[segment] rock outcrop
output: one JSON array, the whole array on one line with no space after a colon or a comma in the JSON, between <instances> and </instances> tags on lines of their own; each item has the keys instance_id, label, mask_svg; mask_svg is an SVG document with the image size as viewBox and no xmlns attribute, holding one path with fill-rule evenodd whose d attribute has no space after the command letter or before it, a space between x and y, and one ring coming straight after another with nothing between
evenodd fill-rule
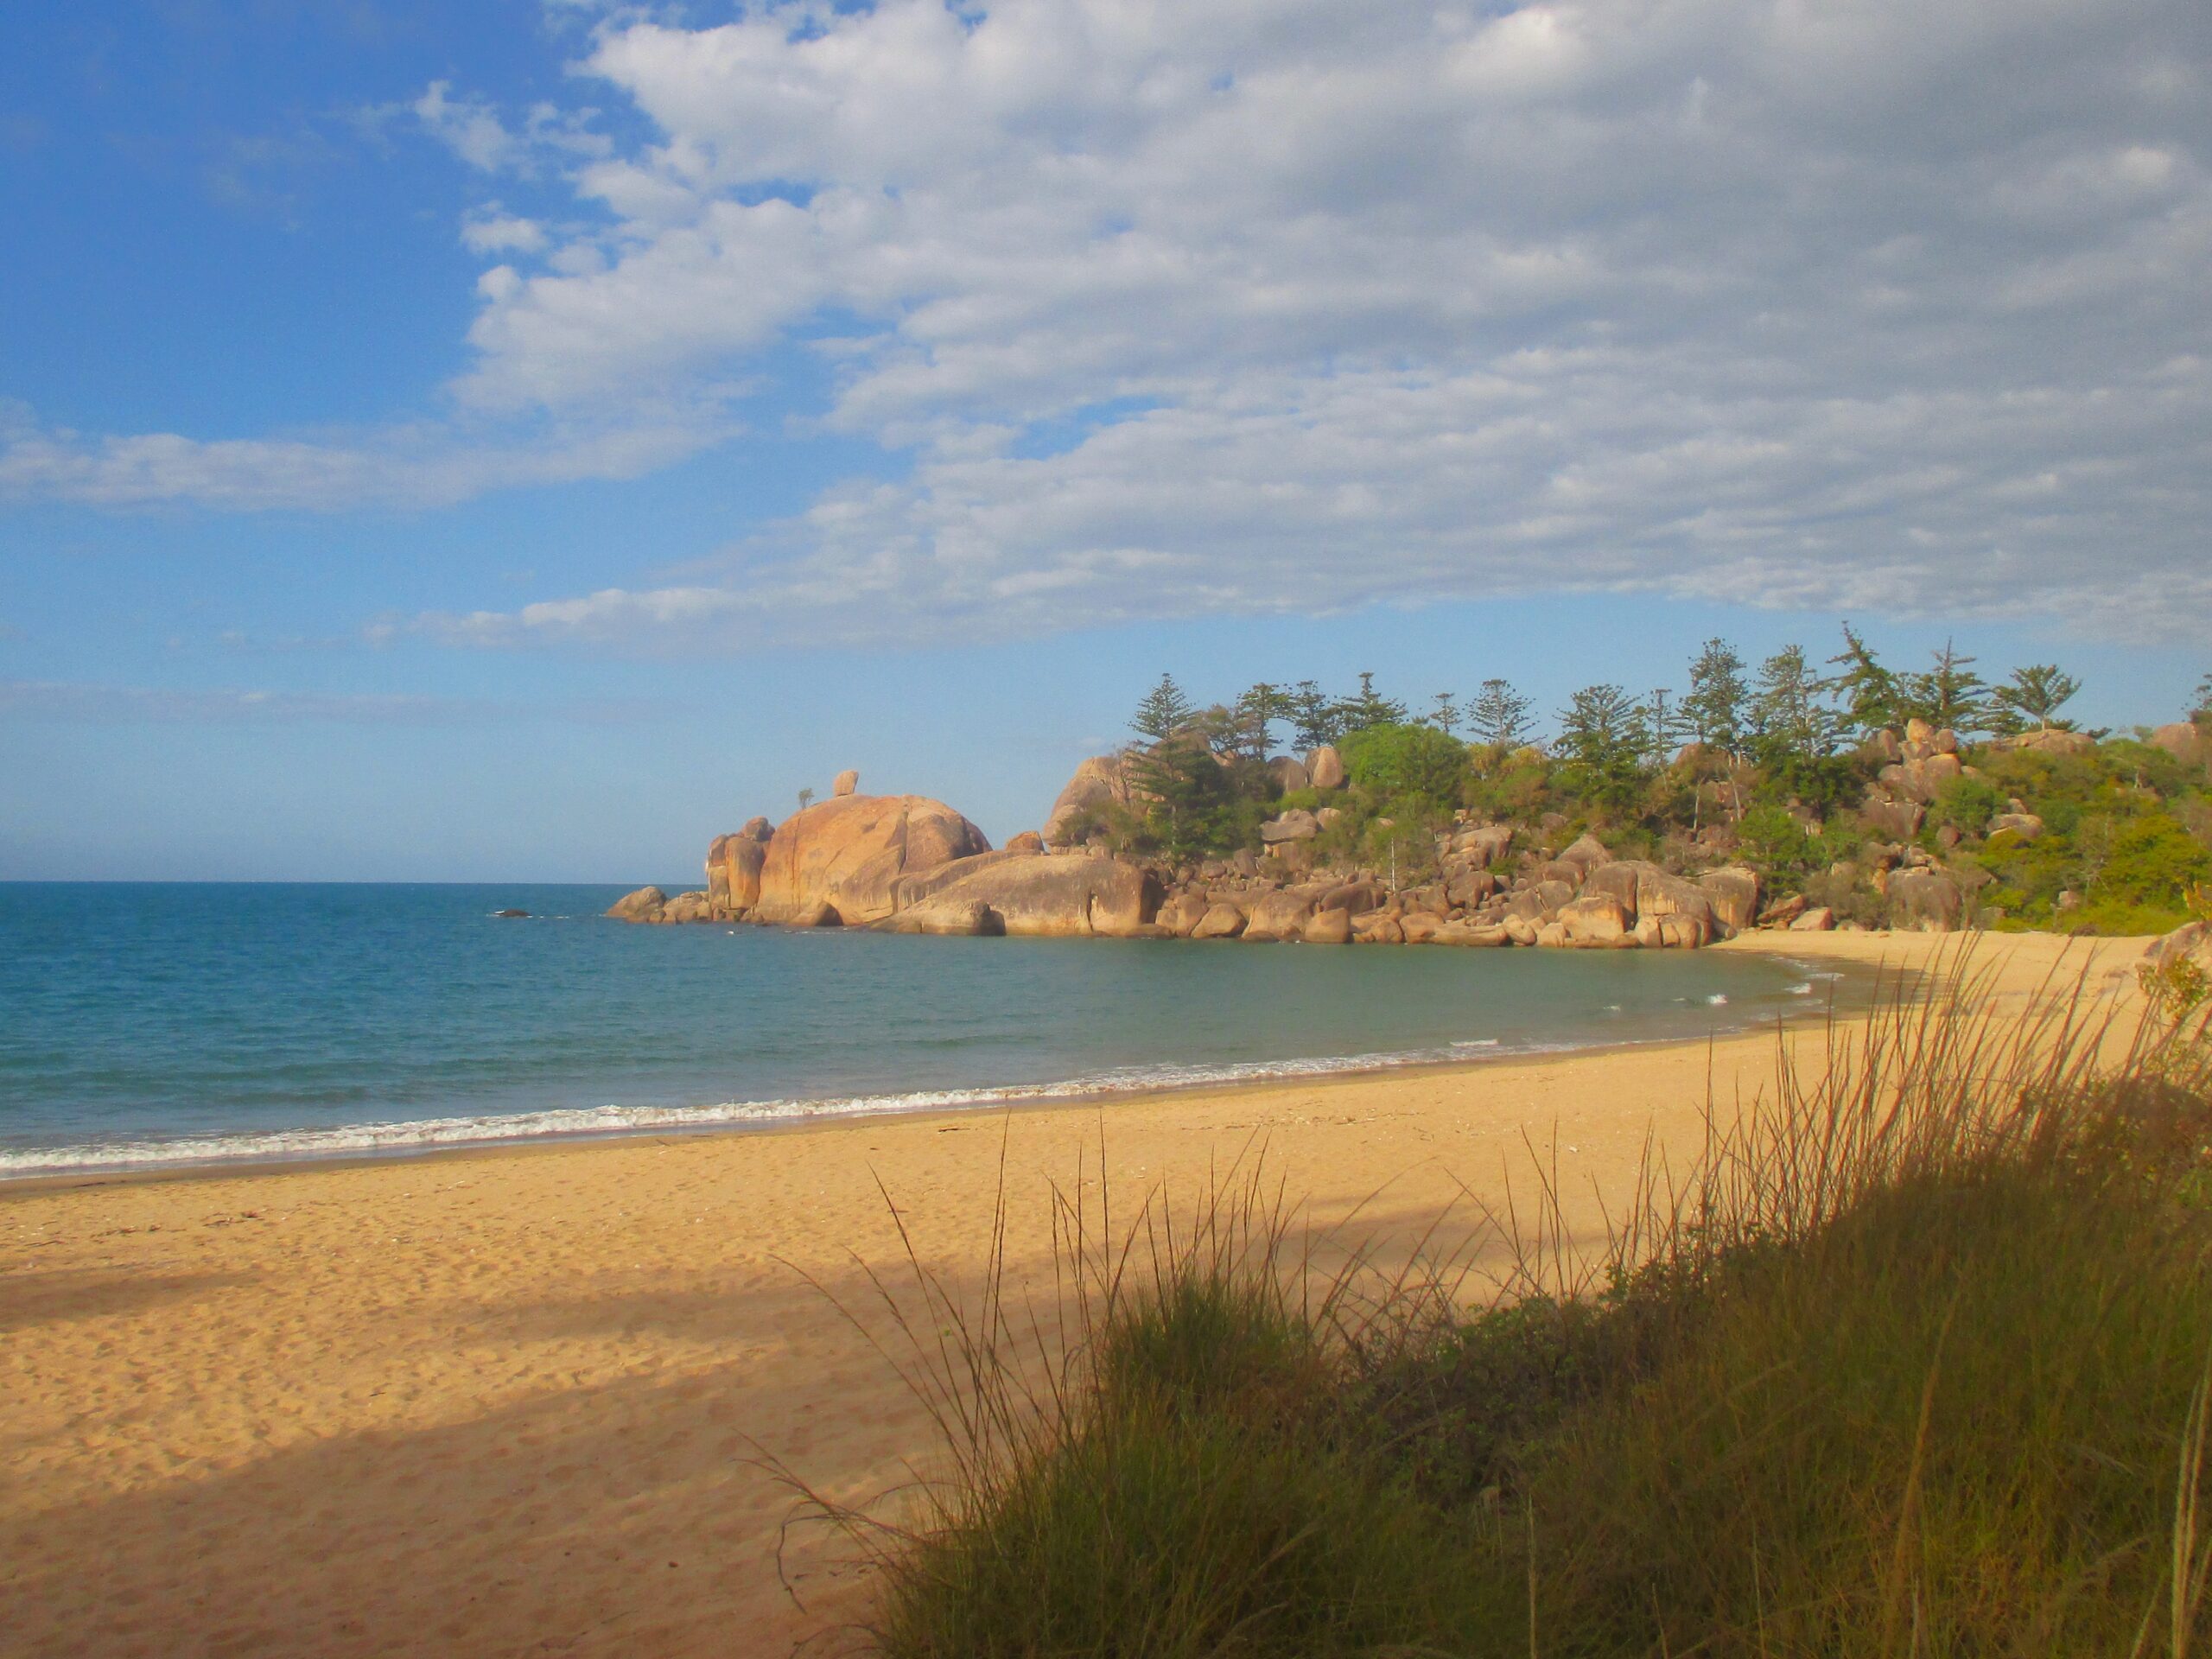
<instances>
[{"instance_id":1,"label":"rock outcrop","mask_svg":"<svg viewBox=\"0 0 2212 1659\"><path fill-rule=\"evenodd\" d=\"M1243 912L1234 905L1218 902L1211 905L1192 928L1189 937L1198 940L1232 939L1241 936L1247 923Z\"/></svg>"},{"instance_id":2,"label":"rock outcrop","mask_svg":"<svg viewBox=\"0 0 2212 1659\"><path fill-rule=\"evenodd\" d=\"M810 804L778 827L768 842L759 876L759 893L749 918L771 924L823 925L818 908L827 905L839 924L861 926L887 920L897 910L896 892L899 879L989 851L989 842L976 826L943 802L912 795L880 797L850 795Z\"/></svg>"},{"instance_id":3,"label":"rock outcrop","mask_svg":"<svg viewBox=\"0 0 2212 1659\"><path fill-rule=\"evenodd\" d=\"M1712 917L1723 938L1752 926L1760 910L1761 880L1756 871L1738 866L1708 872L1696 878L1696 884L1710 903Z\"/></svg>"},{"instance_id":4,"label":"rock outcrop","mask_svg":"<svg viewBox=\"0 0 2212 1659\"><path fill-rule=\"evenodd\" d=\"M948 863L896 888L887 929L893 931L988 933L1047 938L1141 937L1154 925L1161 901L1160 884L1151 872L1125 861L1071 854L985 854Z\"/></svg>"},{"instance_id":5,"label":"rock outcrop","mask_svg":"<svg viewBox=\"0 0 2212 1659\"><path fill-rule=\"evenodd\" d=\"M1347 780L1347 772L1340 753L1334 745L1323 745L1306 755L1304 764L1313 788L1322 790L1333 790L1344 787Z\"/></svg>"},{"instance_id":6,"label":"rock outcrop","mask_svg":"<svg viewBox=\"0 0 2212 1659\"><path fill-rule=\"evenodd\" d=\"M1251 941L1297 939L1309 918L1314 913L1315 895L1290 890L1268 893L1261 896L1247 912L1247 925L1241 937Z\"/></svg>"},{"instance_id":7,"label":"rock outcrop","mask_svg":"<svg viewBox=\"0 0 2212 1659\"><path fill-rule=\"evenodd\" d=\"M761 874L767 855L767 838L765 834L757 840L743 831L719 838L710 846L706 868L709 900L735 915L749 914L760 901Z\"/></svg>"},{"instance_id":8,"label":"rock outcrop","mask_svg":"<svg viewBox=\"0 0 2212 1659\"><path fill-rule=\"evenodd\" d=\"M1313 787L1313 780L1304 763L1294 756L1279 755L1268 760L1268 768L1270 778L1281 792L1287 793Z\"/></svg>"},{"instance_id":9,"label":"rock outcrop","mask_svg":"<svg viewBox=\"0 0 2212 1659\"><path fill-rule=\"evenodd\" d=\"M1116 754L1089 758L1081 762L1067 785L1060 791L1041 829L1042 840L1050 847L1066 845L1072 824L1090 812L1110 806L1129 804L1132 789L1123 756Z\"/></svg>"},{"instance_id":10,"label":"rock outcrop","mask_svg":"<svg viewBox=\"0 0 2212 1659\"><path fill-rule=\"evenodd\" d=\"M1887 881L1886 894L1897 925L1932 931L1952 931L1959 926L1965 902L1959 884L1946 871L1928 868L1909 868L1892 872Z\"/></svg>"},{"instance_id":11,"label":"rock outcrop","mask_svg":"<svg viewBox=\"0 0 2212 1659\"><path fill-rule=\"evenodd\" d=\"M648 886L629 893L603 912L607 917L631 922L648 922L658 920L667 903L666 893L656 886Z\"/></svg>"},{"instance_id":12,"label":"rock outcrop","mask_svg":"<svg viewBox=\"0 0 2212 1659\"><path fill-rule=\"evenodd\" d=\"M2183 721L2159 727L2151 734L2150 742L2188 765L2202 765L2212 753L2212 741L2202 728L2192 722Z\"/></svg>"},{"instance_id":13,"label":"rock outcrop","mask_svg":"<svg viewBox=\"0 0 2212 1659\"><path fill-rule=\"evenodd\" d=\"M856 770L848 769L838 773L833 781L832 798L852 797L857 791L858 774Z\"/></svg>"},{"instance_id":14,"label":"rock outcrop","mask_svg":"<svg viewBox=\"0 0 2212 1659\"><path fill-rule=\"evenodd\" d=\"M1633 918L1617 899L1605 893L1591 893L1577 898L1561 907L1557 919L1565 930L1567 942L1572 945L1614 947L1637 943L1632 936Z\"/></svg>"},{"instance_id":15,"label":"rock outcrop","mask_svg":"<svg viewBox=\"0 0 2212 1659\"><path fill-rule=\"evenodd\" d=\"M1343 908L1319 910L1303 925L1300 936L1305 944L1342 944L1351 943L1352 938L1351 915Z\"/></svg>"},{"instance_id":16,"label":"rock outcrop","mask_svg":"<svg viewBox=\"0 0 2212 1659\"><path fill-rule=\"evenodd\" d=\"M2095 749L2096 741L2087 733L2050 728L2006 736L1992 738L1986 747L1993 751L2018 750L2056 754L2075 754L2088 753Z\"/></svg>"}]
</instances>

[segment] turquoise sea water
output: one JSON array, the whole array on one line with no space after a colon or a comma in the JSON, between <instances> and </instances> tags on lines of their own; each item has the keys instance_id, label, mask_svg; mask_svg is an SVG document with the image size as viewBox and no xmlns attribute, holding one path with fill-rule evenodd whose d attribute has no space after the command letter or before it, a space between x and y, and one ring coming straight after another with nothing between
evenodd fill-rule
<instances>
[{"instance_id":1,"label":"turquoise sea water","mask_svg":"<svg viewBox=\"0 0 2212 1659\"><path fill-rule=\"evenodd\" d=\"M711 926L632 927L598 917L622 889L596 887L0 884L0 1174L236 1157L333 1154L540 1135L762 1123L818 1114L958 1104L1704 1035L1820 1008L1839 981L1789 961L1713 953L1589 953L1139 942L948 939Z\"/></svg>"}]
</instances>

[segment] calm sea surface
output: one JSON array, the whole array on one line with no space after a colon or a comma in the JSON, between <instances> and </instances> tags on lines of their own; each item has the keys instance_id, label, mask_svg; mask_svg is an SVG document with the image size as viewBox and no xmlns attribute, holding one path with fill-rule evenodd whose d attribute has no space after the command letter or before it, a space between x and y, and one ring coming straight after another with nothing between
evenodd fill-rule
<instances>
[{"instance_id":1,"label":"calm sea surface","mask_svg":"<svg viewBox=\"0 0 2212 1659\"><path fill-rule=\"evenodd\" d=\"M1601 953L907 938L856 932L624 925L597 916L623 889L611 887L0 884L0 1173L252 1156L328 1154L539 1135L773 1122L809 1115L944 1105L1700 1035L1819 1008L1838 981L1789 961L1711 953Z\"/></svg>"}]
</instances>

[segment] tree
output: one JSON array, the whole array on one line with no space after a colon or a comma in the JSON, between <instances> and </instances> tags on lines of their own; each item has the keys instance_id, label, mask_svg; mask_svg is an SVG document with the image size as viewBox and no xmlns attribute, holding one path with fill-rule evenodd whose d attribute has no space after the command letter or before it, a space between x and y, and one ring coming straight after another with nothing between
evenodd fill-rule
<instances>
[{"instance_id":1,"label":"tree","mask_svg":"<svg viewBox=\"0 0 2212 1659\"><path fill-rule=\"evenodd\" d=\"M1355 696L1338 702L1333 707L1340 735L1346 735L1371 726L1401 723L1407 719L1408 710L1405 704L1382 696L1374 690L1372 672L1363 671L1359 674L1359 690Z\"/></svg>"},{"instance_id":2,"label":"tree","mask_svg":"<svg viewBox=\"0 0 2212 1659\"><path fill-rule=\"evenodd\" d=\"M1679 716L1700 745L1734 756L1742 747L1748 693L1742 659L1726 642L1716 637L1707 640L1689 669L1689 690L1680 703Z\"/></svg>"},{"instance_id":3,"label":"tree","mask_svg":"<svg viewBox=\"0 0 2212 1659\"><path fill-rule=\"evenodd\" d=\"M1559 750L1569 765L1574 787L1586 798L1611 810L1624 809L1633 801L1641 781L1640 760L1649 747L1644 709L1616 684L1599 684L1574 692L1567 708L1559 713Z\"/></svg>"},{"instance_id":4,"label":"tree","mask_svg":"<svg viewBox=\"0 0 2212 1659\"><path fill-rule=\"evenodd\" d=\"M1448 734L1460 723L1461 711L1452 693L1445 690L1433 694L1432 710L1424 717L1427 723Z\"/></svg>"},{"instance_id":5,"label":"tree","mask_svg":"<svg viewBox=\"0 0 2212 1659\"><path fill-rule=\"evenodd\" d=\"M1764 662L1750 702L1752 747L1763 766L1788 754L1822 757L1835 752L1842 725L1828 701L1831 686L1814 675L1802 648L1792 644Z\"/></svg>"},{"instance_id":6,"label":"tree","mask_svg":"<svg viewBox=\"0 0 2212 1659\"><path fill-rule=\"evenodd\" d=\"M1158 684L1141 700L1131 721L1131 728L1141 736L1155 744L1164 741L1186 728L1196 712L1171 675L1163 673Z\"/></svg>"},{"instance_id":7,"label":"tree","mask_svg":"<svg viewBox=\"0 0 2212 1659\"><path fill-rule=\"evenodd\" d=\"M1294 727L1294 745L1305 753L1335 741L1342 732L1336 705L1325 696L1316 681L1307 680L1300 682L1288 695L1288 707L1286 715Z\"/></svg>"},{"instance_id":8,"label":"tree","mask_svg":"<svg viewBox=\"0 0 2212 1659\"><path fill-rule=\"evenodd\" d=\"M2189 713L2190 719L2200 726L2212 726L2212 673L2208 673L2199 683L2195 693L2193 705Z\"/></svg>"},{"instance_id":9,"label":"tree","mask_svg":"<svg viewBox=\"0 0 2212 1659\"><path fill-rule=\"evenodd\" d=\"M1903 723L1899 705L1900 690L1897 676L1882 665L1863 639L1847 621L1843 626L1846 651L1828 661L1844 671L1832 683L1852 727L1868 733Z\"/></svg>"},{"instance_id":10,"label":"tree","mask_svg":"<svg viewBox=\"0 0 2212 1659\"><path fill-rule=\"evenodd\" d=\"M802 812L814 801L816 791L810 787L804 787L798 793L798 807Z\"/></svg>"},{"instance_id":11,"label":"tree","mask_svg":"<svg viewBox=\"0 0 2212 1659\"><path fill-rule=\"evenodd\" d=\"M1272 728L1275 722L1292 720L1295 712L1292 697L1269 683L1257 683L1240 696L1232 711L1236 747L1254 759L1264 760L1272 747Z\"/></svg>"},{"instance_id":12,"label":"tree","mask_svg":"<svg viewBox=\"0 0 2212 1659\"><path fill-rule=\"evenodd\" d=\"M2053 664L2035 664L2014 670L2009 683L1992 689L1990 699L2018 724L2033 721L2040 729L2071 729L2074 721L2055 719L2056 710L2080 691L2081 683Z\"/></svg>"},{"instance_id":13,"label":"tree","mask_svg":"<svg viewBox=\"0 0 2212 1659\"><path fill-rule=\"evenodd\" d=\"M1417 797L1437 808L1457 805L1468 761L1468 750L1459 740L1427 723L1388 722L1365 727L1345 736L1342 754L1352 782L1386 800Z\"/></svg>"},{"instance_id":14,"label":"tree","mask_svg":"<svg viewBox=\"0 0 2212 1659\"><path fill-rule=\"evenodd\" d=\"M1982 730L1989 688L1971 669L1976 658L1956 652L1953 641L1947 640L1945 646L1931 654L1934 666L1926 672L1900 676L1898 681L1898 712L1909 718L1918 718L1938 728L1949 728L1962 734Z\"/></svg>"},{"instance_id":15,"label":"tree","mask_svg":"<svg viewBox=\"0 0 2212 1659\"><path fill-rule=\"evenodd\" d=\"M1187 728L1175 732L1150 747L1132 752L1126 765L1134 795L1144 802L1143 825L1146 840L1176 865L1243 843L1248 830L1256 829L1256 810L1241 797L1231 774L1198 731Z\"/></svg>"},{"instance_id":16,"label":"tree","mask_svg":"<svg viewBox=\"0 0 2212 1659\"><path fill-rule=\"evenodd\" d=\"M1848 721L1833 703L1834 684L1814 675L1802 648L1793 645L1764 661L1751 699L1750 749L1773 787L1824 813L1843 802L1855 781L1850 760L1838 753Z\"/></svg>"},{"instance_id":17,"label":"tree","mask_svg":"<svg viewBox=\"0 0 2212 1659\"><path fill-rule=\"evenodd\" d=\"M1649 748L1648 758L1653 766L1665 765L1669 753L1689 731L1679 703L1670 702L1671 691L1669 688L1656 688L1649 694L1643 706Z\"/></svg>"},{"instance_id":18,"label":"tree","mask_svg":"<svg viewBox=\"0 0 2212 1659\"><path fill-rule=\"evenodd\" d=\"M1464 709L1465 722L1478 741L1501 750L1525 743L1533 730L1533 702L1517 694L1504 678L1485 679L1478 694Z\"/></svg>"}]
</instances>

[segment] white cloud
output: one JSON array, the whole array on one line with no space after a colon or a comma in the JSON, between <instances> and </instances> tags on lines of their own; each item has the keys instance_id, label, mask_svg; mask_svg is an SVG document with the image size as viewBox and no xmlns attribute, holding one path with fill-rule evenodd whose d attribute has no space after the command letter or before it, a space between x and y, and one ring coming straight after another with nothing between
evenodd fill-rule
<instances>
[{"instance_id":1,"label":"white cloud","mask_svg":"<svg viewBox=\"0 0 2212 1659\"><path fill-rule=\"evenodd\" d=\"M2212 78L2202 0L1560 0L1505 10L1469 0L1005 0L976 12L907 0L855 10L802 0L698 29L615 10L596 28L575 85L645 118L652 140L611 146L584 107L510 118L438 82L415 113L477 168L560 170L576 198L562 225L481 216L483 252L534 256L487 272L456 397L479 422L615 420L639 400L714 403L808 343L834 378L820 428L894 451L893 481L855 481L709 566L504 612L418 621L453 639L695 643L1028 629L1212 610L1300 609L1568 585L1906 610L2055 613L2089 627L2183 634L2212 623L2202 525L2212 521Z\"/></svg>"},{"instance_id":2,"label":"white cloud","mask_svg":"<svg viewBox=\"0 0 2212 1659\"><path fill-rule=\"evenodd\" d=\"M595 426L580 419L529 423L527 429L484 432L435 423L349 436L202 441L171 433L99 438L40 425L21 407L0 409L0 498L40 498L125 510L182 503L226 511L327 510L351 507L435 508L498 490L588 479L628 479L651 473L726 439L734 429L722 417L688 409L632 413L623 423Z\"/></svg>"},{"instance_id":3,"label":"white cloud","mask_svg":"<svg viewBox=\"0 0 2212 1659\"><path fill-rule=\"evenodd\" d=\"M454 98L450 81L436 80L408 107L424 129L470 166L483 172L499 171L518 163L524 154L524 142L505 126L494 106L483 99L467 96Z\"/></svg>"},{"instance_id":4,"label":"white cloud","mask_svg":"<svg viewBox=\"0 0 2212 1659\"><path fill-rule=\"evenodd\" d=\"M495 203L470 213L463 221L461 234L464 245L474 252L486 254L538 252L546 247L549 238L544 226L535 220L506 213Z\"/></svg>"},{"instance_id":5,"label":"white cloud","mask_svg":"<svg viewBox=\"0 0 2212 1659\"><path fill-rule=\"evenodd\" d=\"M404 694L309 693L267 689L146 687L95 683L0 680L0 716L101 724L188 723L321 723L441 725L512 721L618 723L662 717L671 711L667 705L645 700L574 702L538 704Z\"/></svg>"}]
</instances>

